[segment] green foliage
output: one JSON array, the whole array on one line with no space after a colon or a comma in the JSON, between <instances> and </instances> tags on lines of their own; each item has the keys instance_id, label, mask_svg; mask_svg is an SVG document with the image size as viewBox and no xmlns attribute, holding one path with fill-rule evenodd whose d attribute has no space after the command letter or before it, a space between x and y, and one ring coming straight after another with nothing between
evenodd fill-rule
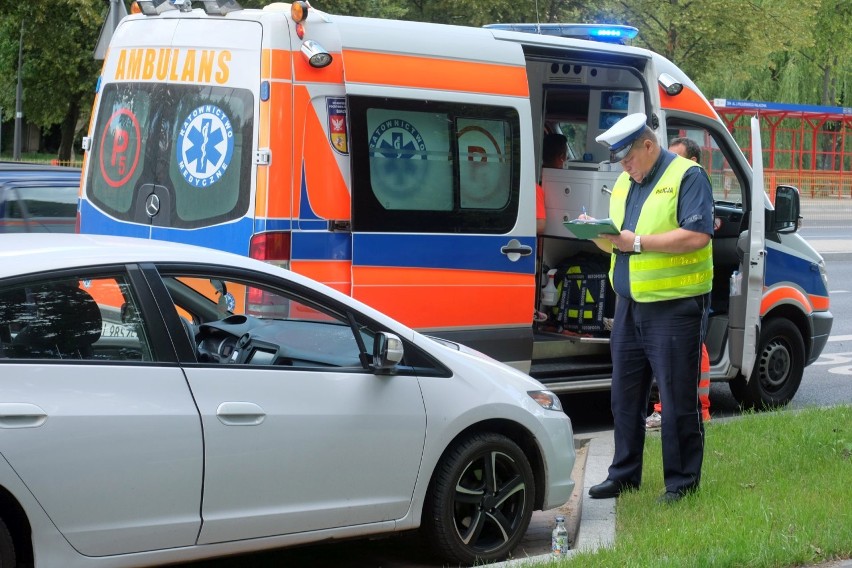
<instances>
[{"instance_id":1,"label":"green foliage","mask_svg":"<svg viewBox=\"0 0 852 568\"><path fill-rule=\"evenodd\" d=\"M70 105L76 101L81 108L89 108L101 63L93 59L92 54L107 7L103 0L54 0L50 2L21 2L9 0L0 0L0 79L0 105L5 109L15 109L19 36L22 21L24 25L23 44L23 66L24 112L27 120L42 126L50 126L63 120Z\"/></svg>"},{"instance_id":2,"label":"green foliage","mask_svg":"<svg viewBox=\"0 0 852 568\"><path fill-rule=\"evenodd\" d=\"M606 0L596 4L584 14L590 20L630 24L640 29L634 44L661 54L674 62L693 78L729 70L735 72L741 69L743 62L765 61L771 53L787 50L811 43L809 25L813 18L815 3L802 3L795 0L715 0L711 2L696 0Z\"/></svg>"}]
</instances>

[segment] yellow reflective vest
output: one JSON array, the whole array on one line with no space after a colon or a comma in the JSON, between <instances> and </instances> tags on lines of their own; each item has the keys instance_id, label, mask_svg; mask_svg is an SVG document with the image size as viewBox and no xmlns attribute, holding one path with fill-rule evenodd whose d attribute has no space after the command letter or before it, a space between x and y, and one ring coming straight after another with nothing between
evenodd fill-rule
<instances>
[{"instance_id":1,"label":"yellow reflective vest","mask_svg":"<svg viewBox=\"0 0 852 568\"><path fill-rule=\"evenodd\" d=\"M647 251L629 256L629 275L631 295L636 302L650 302L690 297L707 293L712 289L712 239L706 246L695 251L677 254ZM679 228L677 216L678 197L683 176L690 167L701 167L689 159L676 156L666 169L642 206L635 232L639 235L658 234ZM621 227L624 220L627 195L631 184L629 175L625 171L618 179L613 188L610 204L610 215L616 226ZM613 255L609 275L611 283L616 259Z\"/></svg>"}]
</instances>

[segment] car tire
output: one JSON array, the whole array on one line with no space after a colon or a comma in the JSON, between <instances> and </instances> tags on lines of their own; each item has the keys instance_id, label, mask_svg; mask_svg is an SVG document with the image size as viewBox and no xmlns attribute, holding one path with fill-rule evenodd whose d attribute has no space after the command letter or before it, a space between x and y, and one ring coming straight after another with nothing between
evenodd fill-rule
<instances>
[{"instance_id":1,"label":"car tire","mask_svg":"<svg viewBox=\"0 0 852 568\"><path fill-rule=\"evenodd\" d=\"M13 540L10 533L2 519L0 519L0 568L14 568L16 565L16 554Z\"/></svg>"},{"instance_id":2,"label":"car tire","mask_svg":"<svg viewBox=\"0 0 852 568\"><path fill-rule=\"evenodd\" d=\"M761 330L758 350L751 378L747 383L742 375L733 379L729 386L734 397L744 408L757 410L778 408L789 403L799 388L804 371L805 353L804 341L798 328L790 321L776 318L765 322Z\"/></svg>"},{"instance_id":3,"label":"car tire","mask_svg":"<svg viewBox=\"0 0 852 568\"><path fill-rule=\"evenodd\" d=\"M480 433L461 440L447 451L435 471L426 499L423 522L424 534L434 553L451 562L469 565L505 559L525 534L531 518L535 493L534 478L529 461L518 445L505 436L492 433Z\"/></svg>"}]
</instances>

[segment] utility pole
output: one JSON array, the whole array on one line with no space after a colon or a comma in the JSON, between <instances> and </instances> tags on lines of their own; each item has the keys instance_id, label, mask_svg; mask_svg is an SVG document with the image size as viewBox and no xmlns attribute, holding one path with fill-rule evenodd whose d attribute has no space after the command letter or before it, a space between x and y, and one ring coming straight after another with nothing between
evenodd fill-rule
<instances>
[{"instance_id":1,"label":"utility pole","mask_svg":"<svg viewBox=\"0 0 852 568\"><path fill-rule=\"evenodd\" d=\"M22 19L19 46L18 70L17 79L16 103L15 124L14 134L13 161L20 161L21 157L21 146L23 110L22 105L23 92L22 85L22 54L24 27L24 23Z\"/></svg>"}]
</instances>

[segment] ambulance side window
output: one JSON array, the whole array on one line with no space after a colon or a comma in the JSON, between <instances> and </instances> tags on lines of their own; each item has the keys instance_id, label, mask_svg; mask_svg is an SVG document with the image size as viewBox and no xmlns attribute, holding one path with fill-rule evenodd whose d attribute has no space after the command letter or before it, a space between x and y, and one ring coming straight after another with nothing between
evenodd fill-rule
<instances>
[{"instance_id":1,"label":"ambulance side window","mask_svg":"<svg viewBox=\"0 0 852 568\"><path fill-rule=\"evenodd\" d=\"M515 109L476 105L351 96L349 103L352 131L353 203L353 230L369 232L402 232L505 233L514 226L518 207L519 181L519 119Z\"/></svg>"}]
</instances>

